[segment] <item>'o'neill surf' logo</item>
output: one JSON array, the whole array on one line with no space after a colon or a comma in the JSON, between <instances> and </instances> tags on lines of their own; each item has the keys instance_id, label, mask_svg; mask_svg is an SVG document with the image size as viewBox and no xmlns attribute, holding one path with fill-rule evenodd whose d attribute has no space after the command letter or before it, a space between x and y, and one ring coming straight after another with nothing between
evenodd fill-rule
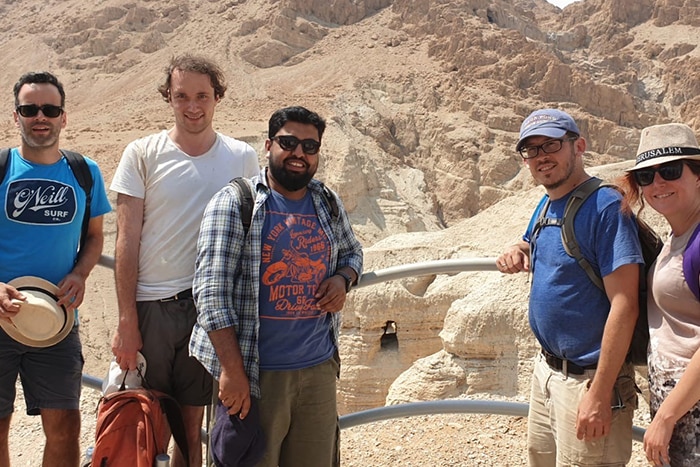
<instances>
[{"instance_id":1,"label":"'o'neill surf' logo","mask_svg":"<svg viewBox=\"0 0 700 467\"><path fill-rule=\"evenodd\" d=\"M76 212L76 196L73 187L57 181L38 179L24 179L11 182L8 188L5 206L5 212L8 219L17 222L31 224L66 224L72 222Z\"/></svg>"}]
</instances>

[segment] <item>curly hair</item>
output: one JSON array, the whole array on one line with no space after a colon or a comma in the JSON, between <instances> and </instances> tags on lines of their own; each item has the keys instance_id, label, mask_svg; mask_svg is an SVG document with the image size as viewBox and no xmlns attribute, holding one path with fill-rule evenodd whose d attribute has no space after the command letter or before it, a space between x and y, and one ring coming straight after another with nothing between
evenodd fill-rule
<instances>
[{"instance_id":1,"label":"curly hair","mask_svg":"<svg viewBox=\"0 0 700 467\"><path fill-rule=\"evenodd\" d=\"M166 75L165 82L158 87L158 90L166 102L170 102L170 90L173 72L176 70L192 72L208 75L214 90L214 95L216 99L223 98L227 89L224 73L218 65L206 57L189 54L185 54L172 58L169 65L165 69Z\"/></svg>"}]
</instances>

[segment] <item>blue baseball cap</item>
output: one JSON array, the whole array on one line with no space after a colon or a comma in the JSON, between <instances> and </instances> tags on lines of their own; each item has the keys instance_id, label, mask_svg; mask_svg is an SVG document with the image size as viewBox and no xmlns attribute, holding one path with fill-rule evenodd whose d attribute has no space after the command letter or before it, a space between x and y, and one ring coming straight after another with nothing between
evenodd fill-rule
<instances>
[{"instance_id":1,"label":"blue baseball cap","mask_svg":"<svg viewBox=\"0 0 700 467\"><path fill-rule=\"evenodd\" d=\"M580 135L579 128L571 116L565 112L555 109L542 109L533 112L524 120L521 126L519 140L516 146L516 151L520 150L525 139L532 136L545 136L555 138L562 138L567 132L571 132Z\"/></svg>"}]
</instances>

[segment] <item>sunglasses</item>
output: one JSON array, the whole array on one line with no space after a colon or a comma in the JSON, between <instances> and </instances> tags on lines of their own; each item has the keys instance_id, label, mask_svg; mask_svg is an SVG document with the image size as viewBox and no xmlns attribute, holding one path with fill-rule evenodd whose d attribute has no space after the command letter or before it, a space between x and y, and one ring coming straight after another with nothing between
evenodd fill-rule
<instances>
[{"instance_id":1,"label":"sunglasses","mask_svg":"<svg viewBox=\"0 0 700 467\"><path fill-rule=\"evenodd\" d=\"M633 171L633 175L637 184L640 186L647 186L653 183L657 171L663 180L669 181L676 180L682 176L684 161L673 161L656 167L641 169Z\"/></svg>"},{"instance_id":2,"label":"sunglasses","mask_svg":"<svg viewBox=\"0 0 700 467\"><path fill-rule=\"evenodd\" d=\"M40 106L33 104L29 104L27 105L20 105L16 107L16 111L23 117L27 118L36 117L39 111L41 111L45 117L51 118L55 118L60 116L64 111L62 107L49 104L47 104Z\"/></svg>"},{"instance_id":3,"label":"sunglasses","mask_svg":"<svg viewBox=\"0 0 700 467\"><path fill-rule=\"evenodd\" d=\"M279 144L280 148L286 151L294 151L300 143L304 153L308 155L314 155L318 153L320 149L321 143L312 139L307 139L301 140L294 136L289 135L277 136L270 138Z\"/></svg>"}]
</instances>

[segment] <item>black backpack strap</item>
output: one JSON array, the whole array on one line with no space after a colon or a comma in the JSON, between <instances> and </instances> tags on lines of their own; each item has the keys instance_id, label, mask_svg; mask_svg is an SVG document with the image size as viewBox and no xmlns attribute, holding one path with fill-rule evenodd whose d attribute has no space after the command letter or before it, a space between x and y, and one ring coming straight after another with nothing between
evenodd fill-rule
<instances>
[{"instance_id":1,"label":"black backpack strap","mask_svg":"<svg viewBox=\"0 0 700 467\"><path fill-rule=\"evenodd\" d=\"M339 209L338 202L336 198L330 189L326 187L322 182L321 185L322 192L327 203L330 208L332 217L335 222L339 217Z\"/></svg>"},{"instance_id":2,"label":"black backpack strap","mask_svg":"<svg viewBox=\"0 0 700 467\"><path fill-rule=\"evenodd\" d=\"M562 231L561 232L563 245L568 255L574 258L586 273L590 279L599 289L604 290L604 286L602 280L596 273L588 260L587 261L583 255L576 239L574 224L575 217L578 211L588 197L599 188L604 185L600 179L592 177L575 189L567 202L563 217Z\"/></svg>"},{"instance_id":3,"label":"black backpack strap","mask_svg":"<svg viewBox=\"0 0 700 467\"><path fill-rule=\"evenodd\" d=\"M537 220L534 225L530 237L530 253L532 257L532 249L539 231L545 226L561 226L561 237L564 249L569 256L573 257L586 273L592 282L603 291L604 289L602 279L598 276L589 262L584 257L579 247L574 230L574 220L577 213L583 203L595 190L604 185L600 179L593 177L588 180L575 189L566 204L562 218L549 218L545 216L551 201L548 197L540 211Z\"/></svg>"},{"instance_id":4,"label":"black backpack strap","mask_svg":"<svg viewBox=\"0 0 700 467\"><path fill-rule=\"evenodd\" d=\"M188 467L189 467L189 448L181 408L179 404L174 398L169 395L159 391L155 392L149 385L147 380L138 367L137 371L144 389L150 392L151 396L157 398L162 410L168 421L173 438L181 451ZM123 382L120 390L123 390L124 383ZM124 377L125 381L128 370Z\"/></svg>"},{"instance_id":5,"label":"black backpack strap","mask_svg":"<svg viewBox=\"0 0 700 467\"><path fill-rule=\"evenodd\" d=\"M81 228L80 248L82 249L86 240L88 227L90 218L93 180L92 175L86 162L83 156L75 152L64 150L60 150L61 154L65 157L76 179L86 195L86 206ZM4 148L0 150L0 182L4 180L9 160L9 148Z\"/></svg>"},{"instance_id":6,"label":"black backpack strap","mask_svg":"<svg viewBox=\"0 0 700 467\"><path fill-rule=\"evenodd\" d=\"M230 183L237 191L241 200L240 211L241 221L243 225L246 236L249 230L252 219L252 216L254 201L252 189L248 181L242 177L238 177L231 180Z\"/></svg>"},{"instance_id":7,"label":"black backpack strap","mask_svg":"<svg viewBox=\"0 0 700 467\"><path fill-rule=\"evenodd\" d=\"M237 191L241 202L240 211L241 221L243 225L246 236L251 225L254 202L254 197L253 190L248 180L243 177L236 177L229 182ZM322 192L331 212L332 218L335 222L339 217L339 207L337 199L330 189L321 183Z\"/></svg>"},{"instance_id":8,"label":"black backpack strap","mask_svg":"<svg viewBox=\"0 0 700 467\"><path fill-rule=\"evenodd\" d=\"M2 148L0 151L0 184L4 180L8 164L10 148Z\"/></svg>"},{"instance_id":9,"label":"black backpack strap","mask_svg":"<svg viewBox=\"0 0 700 467\"><path fill-rule=\"evenodd\" d=\"M184 458L187 466L189 467L189 448L186 435L185 427L180 406L173 398L162 393L159 397L159 401L162 409L166 416L172 435Z\"/></svg>"},{"instance_id":10,"label":"black backpack strap","mask_svg":"<svg viewBox=\"0 0 700 467\"><path fill-rule=\"evenodd\" d=\"M80 249L82 249L87 238L87 233L90 219L93 179L86 161L81 154L75 152L64 150L60 151L66 159L76 179L86 195L86 202L85 211L82 222L80 245Z\"/></svg>"},{"instance_id":11,"label":"black backpack strap","mask_svg":"<svg viewBox=\"0 0 700 467\"><path fill-rule=\"evenodd\" d=\"M547 218L546 213L549 207L551 200L547 195L546 199L539 210L537 219L534 224L530 233L529 250L529 255L532 259L535 244L540 231L544 226L555 225L561 225L561 219Z\"/></svg>"}]
</instances>

